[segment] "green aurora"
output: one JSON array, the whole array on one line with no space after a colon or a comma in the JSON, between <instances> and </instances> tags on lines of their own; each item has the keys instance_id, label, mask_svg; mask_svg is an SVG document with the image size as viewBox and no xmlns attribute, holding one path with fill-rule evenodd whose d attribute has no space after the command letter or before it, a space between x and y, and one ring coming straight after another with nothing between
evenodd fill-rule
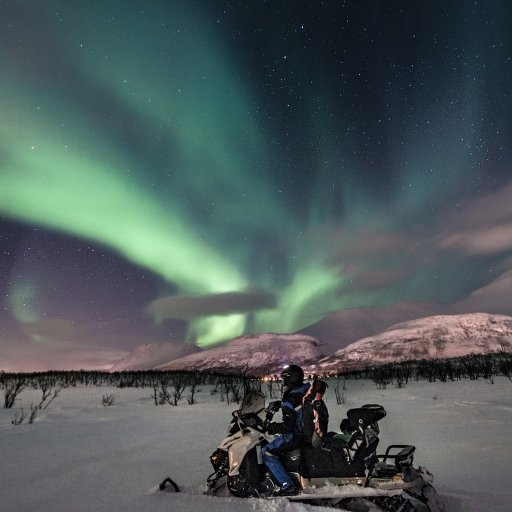
<instances>
[{"instance_id":1,"label":"green aurora","mask_svg":"<svg viewBox=\"0 0 512 512\"><path fill-rule=\"evenodd\" d=\"M450 56L439 63L437 80L426 74L444 49L431 45L435 20L424 20L415 55L396 55L400 43L389 34L375 31L376 42L388 50L381 55L358 53L354 43L342 65L317 56L320 31L307 51L276 33L264 65L251 67L250 36L235 43L217 2L167 3L113 2L95 7L87 2L70 2L54 10L37 1L28 18L20 6L3 25L0 49L2 69L0 104L0 213L7 219L80 238L112 250L130 262L161 277L178 296L193 298L236 292L250 296L261 291L274 297L273 303L255 306L253 311L235 309L188 318L188 338L203 347L250 332L295 332L343 308L384 305L406 300L454 301L489 279L475 269L496 263L496 255L469 259L458 265L456 253L432 259L419 241L429 240L441 228L443 215L458 199L481 189L486 173L497 172L491 156L489 123L498 132L505 127L506 112L496 112L497 86L492 70L510 79L509 47L481 56L460 72L451 70ZM22 305L35 293L28 281L16 280L10 292L12 312L21 323L36 319ZM349 255L353 246L382 235L388 236L396 242L359 257ZM462 28L456 37L460 44L490 46L491 32L478 24L476 13L471 22L480 35L479 41L466 41ZM293 97L279 91L272 95L261 83L274 79L301 91ZM356 287L357 279L377 273L391 277L387 285ZM256 27L272 22L270 8L242 19ZM436 38L447 42L449 26L438 25ZM350 86L342 87L343 73L353 73ZM333 41L341 37L333 24L328 33ZM424 63L418 76L408 61ZM254 77L263 67L272 78ZM506 26L493 26L494 33L506 33ZM462 88L465 94L454 102L454 92ZM307 15L302 21L291 18L297 32ZM407 15L412 21L418 13L411 7ZM502 144L502 135L496 134L496 146ZM166 318L181 318L169 310ZM367 76L358 86L360 72Z\"/></svg>"}]
</instances>

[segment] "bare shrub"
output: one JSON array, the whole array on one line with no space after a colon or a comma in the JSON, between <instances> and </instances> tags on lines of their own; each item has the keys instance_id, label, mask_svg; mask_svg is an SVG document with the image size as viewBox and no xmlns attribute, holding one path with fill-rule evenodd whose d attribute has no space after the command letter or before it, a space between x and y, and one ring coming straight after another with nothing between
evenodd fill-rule
<instances>
[{"instance_id":1,"label":"bare shrub","mask_svg":"<svg viewBox=\"0 0 512 512\"><path fill-rule=\"evenodd\" d=\"M159 389L160 385L156 383L152 385L153 391L151 398L153 398L155 406L161 405L160 397L160 393Z\"/></svg>"},{"instance_id":2,"label":"bare shrub","mask_svg":"<svg viewBox=\"0 0 512 512\"><path fill-rule=\"evenodd\" d=\"M103 395L102 398L102 404L104 407L113 406L117 398L117 395L113 394L109 394L107 395Z\"/></svg>"},{"instance_id":3,"label":"bare shrub","mask_svg":"<svg viewBox=\"0 0 512 512\"><path fill-rule=\"evenodd\" d=\"M225 399L228 404L232 403L240 403L243 397L244 393L244 380L245 379L231 376L223 376L220 378L221 400L222 402Z\"/></svg>"},{"instance_id":4,"label":"bare shrub","mask_svg":"<svg viewBox=\"0 0 512 512\"><path fill-rule=\"evenodd\" d=\"M334 388L335 397L336 399L336 403L339 405L343 405L347 403L346 390L346 383L345 379L341 380L339 376L336 376L336 381ZM340 383L341 385L341 390L340 387Z\"/></svg>"},{"instance_id":5,"label":"bare shrub","mask_svg":"<svg viewBox=\"0 0 512 512\"><path fill-rule=\"evenodd\" d=\"M25 418L25 414L23 408L22 408L20 412L20 416L18 416L18 412L16 412L14 418L11 422L14 425L18 425L22 423Z\"/></svg>"},{"instance_id":6,"label":"bare shrub","mask_svg":"<svg viewBox=\"0 0 512 512\"><path fill-rule=\"evenodd\" d=\"M511 381L512 381L512 358L511 356L503 352L498 359L497 366L500 373Z\"/></svg>"},{"instance_id":7,"label":"bare shrub","mask_svg":"<svg viewBox=\"0 0 512 512\"><path fill-rule=\"evenodd\" d=\"M266 381L267 387L268 395L271 400L277 398L276 394L276 390L274 385L275 383L274 379L272 377Z\"/></svg>"},{"instance_id":8,"label":"bare shrub","mask_svg":"<svg viewBox=\"0 0 512 512\"><path fill-rule=\"evenodd\" d=\"M29 424L33 424L36 418L39 408L40 407L34 406L32 403L31 405L31 413L28 420Z\"/></svg>"},{"instance_id":9,"label":"bare shrub","mask_svg":"<svg viewBox=\"0 0 512 512\"><path fill-rule=\"evenodd\" d=\"M4 399L4 408L12 408L19 394L25 389L26 385L24 379L12 377L4 380L0 381L0 385L3 389Z\"/></svg>"},{"instance_id":10,"label":"bare shrub","mask_svg":"<svg viewBox=\"0 0 512 512\"><path fill-rule=\"evenodd\" d=\"M195 397L196 393L202 391L196 387L200 384L200 378L199 374L195 373L191 375L190 374L188 381L188 385L190 394L187 397L187 401L189 405L193 405L195 402Z\"/></svg>"},{"instance_id":11,"label":"bare shrub","mask_svg":"<svg viewBox=\"0 0 512 512\"><path fill-rule=\"evenodd\" d=\"M154 399L155 405L163 405L167 403L172 406L177 406L181 398L183 393L187 387L187 375L182 373L177 373L169 376L163 376L161 379L159 384L154 384L152 398Z\"/></svg>"},{"instance_id":12,"label":"bare shrub","mask_svg":"<svg viewBox=\"0 0 512 512\"><path fill-rule=\"evenodd\" d=\"M180 399L187 386L187 376L182 373L176 373L171 376L171 385L172 393L171 391L172 401L172 406L177 406Z\"/></svg>"},{"instance_id":13,"label":"bare shrub","mask_svg":"<svg viewBox=\"0 0 512 512\"><path fill-rule=\"evenodd\" d=\"M42 397L40 402L38 406L39 409L46 409L57 396L59 395L63 388L55 389L47 382L43 382L39 385L42 392Z\"/></svg>"},{"instance_id":14,"label":"bare shrub","mask_svg":"<svg viewBox=\"0 0 512 512\"><path fill-rule=\"evenodd\" d=\"M174 405L167 384L162 383L159 385L161 386L156 388L156 393L157 399L155 402L156 405L165 405L163 404L167 403L170 405Z\"/></svg>"}]
</instances>

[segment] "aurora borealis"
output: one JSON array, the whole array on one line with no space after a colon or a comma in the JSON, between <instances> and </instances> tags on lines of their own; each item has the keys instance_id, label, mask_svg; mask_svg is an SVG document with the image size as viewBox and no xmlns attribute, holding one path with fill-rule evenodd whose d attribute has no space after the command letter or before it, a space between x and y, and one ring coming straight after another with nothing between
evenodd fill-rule
<instances>
[{"instance_id":1,"label":"aurora borealis","mask_svg":"<svg viewBox=\"0 0 512 512\"><path fill-rule=\"evenodd\" d=\"M1 288L0 367L20 367L32 357L31 367L105 367L139 344L171 340L209 346L248 332L296 332L342 309L366 307L378 308L401 302L428 301L456 308L492 308L512 266L512 116L511 107L512 73L511 8L507 1L469 2L280 2L196 1L20 2L0 0L0 142Z\"/></svg>"}]
</instances>

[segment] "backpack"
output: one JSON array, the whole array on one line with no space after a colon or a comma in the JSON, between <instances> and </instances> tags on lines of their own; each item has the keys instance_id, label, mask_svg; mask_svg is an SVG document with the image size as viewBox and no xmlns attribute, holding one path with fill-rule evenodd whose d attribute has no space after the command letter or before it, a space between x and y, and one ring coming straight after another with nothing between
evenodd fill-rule
<instances>
[{"instance_id":1,"label":"backpack","mask_svg":"<svg viewBox=\"0 0 512 512\"><path fill-rule=\"evenodd\" d=\"M328 410L323 398L327 385L324 381L315 380L303 400L302 413L302 433L304 442L317 447L321 446L322 438L327 432L328 428L329 415Z\"/></svg>"}]
</instances>

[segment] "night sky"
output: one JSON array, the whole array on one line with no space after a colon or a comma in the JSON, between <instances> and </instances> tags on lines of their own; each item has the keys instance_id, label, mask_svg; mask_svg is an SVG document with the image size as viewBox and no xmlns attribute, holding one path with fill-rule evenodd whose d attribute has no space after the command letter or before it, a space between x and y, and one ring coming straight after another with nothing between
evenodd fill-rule
<instances>
[{"instance_id":1,"label":"night sky","mask_svg":"<svg viewBox=\"0 0 512 512\"><path fill-rule=\"evenodd\" d=\"M157 1L0 1L0 369L106 368L138 345L150 342L195 343L203 348L248 332L295 332L344 309L427 301L460 311L512 312L512 3L504 1L225 1L209 0Z\"/></svg>"}]
</instances>

